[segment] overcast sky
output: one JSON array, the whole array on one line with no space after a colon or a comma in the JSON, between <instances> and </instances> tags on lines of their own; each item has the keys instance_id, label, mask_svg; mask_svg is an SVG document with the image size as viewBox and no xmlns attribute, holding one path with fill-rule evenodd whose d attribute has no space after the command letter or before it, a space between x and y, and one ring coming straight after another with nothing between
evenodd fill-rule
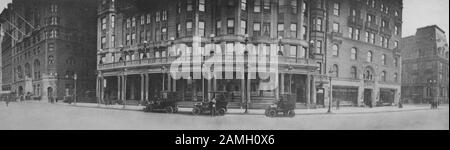
<instances>
[{"instance_id":1,"label":"overcast sky","mask_svg":"<svg viewBox=\"0 0 450 150\"><path fill-rule=\"evenodd\" d=\"M403 36L414 35L417 28L418 28L430 25L437 25L445 31L448 39L449 31L449 0L404 0L403 21L404 21L403 26ZM7 3L11 2L11 0L0 0L0 5L1 11L5 7Z\"/></svg>"}]
</instances>

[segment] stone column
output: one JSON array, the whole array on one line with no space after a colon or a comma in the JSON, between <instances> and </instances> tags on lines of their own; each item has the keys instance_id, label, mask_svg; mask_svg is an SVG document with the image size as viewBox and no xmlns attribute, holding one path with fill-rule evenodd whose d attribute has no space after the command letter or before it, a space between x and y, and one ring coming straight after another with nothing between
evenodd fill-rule
<instances>
[{"instance_id":1,"label":"stone column","mask_svg":"<svg viewBox=\"0 0 450 150\"><path fill-rule=\"evenodd\" d=\"M167 86L168 90L166 91L171 91L172 90L171 86L172 88L171 83L172 79L168 74L166 77L168 80Z\"/></svg>"},{"instance_id":2,"label":"stone column","mask_svg":"<svg viewBox=\"0 0 450 150\"><path fill-rule=\"evenodd\" d=\"M96 95L98 99L99 102L101 102L100 95L99 97L100 93L99 88L100 90L99 85L100 85L99 81L99 77L97 77L96 80Z\"/></svg>"},{"instance_id":3,"label":"stone column","mask_svg":"<svg viewBox=\"0 0 450 150\"><path fill-rule=\"evenodd\" d=\"M149 76L146 72L145 77L145 81L144 79L145 85L144 83L145 88L144 86L145 94L145 99L148 100L149 100Z\"/></svg>"},{"instance_id":4,"label":"stone column","mask_svg":"<svg viewBox=\"0 0 450 150\"><path fill-rule=\"evenodd\" d=\"M317 97L316 91L316 87L314 77L313 75L311 78L311 101L307 101L307 106L310 107L311 103L314 104L315 104L316 100L316 95Z\"/></svg>"},{"instance_id":5,"label":"stone column","mask_svg":"<svg viewBox=\"0 0 450 150\"><path fill-rule=\"evenodd\" d=\"M306 101L311 101L311 83L310 85L311 81L311 75L307 74L309 75L306 75L306 81L305 79L306 87ZM298 92L297 95L298 96L300 96Z\"/></svg>"},{"instance_id":6,"label":"stone column","mask_svg":"<svg viewBox=\"0 0 450 150\"><path fill-rule=\"evenodd\" d=\"M122 91L121 91L122 89L121 85L122 87L121 80L121 76L117 76L117 82L118 80L117 87L117 100L122 100L121 95Z\"/></svg>"},{"instance_id":7,"label":"stone column","mask_svg":"<svg viewBox=\"0 0 450 150\"><path fill-rule=\"evenodd\" d=\"M127 91L127 75L123 75L125 76L122 76L122 100L125 104L126 101L126 97L127 93L126 89Z\"/></svg>"},{"instance_id":8,"label":"stone column","mask_svg":"<svg viewBox=\"0 0 450 150\"><path fill-rule=\"evenodd\" d=\"M285 77L284 79L285 75L286 74L281 74L280 85L279 83L280 87L280 93L284 93L285 91L285 83L284 85L285 81L284 83Z\"/></svg>"},{"instance_id":9,"label":"stone column","mask_svg":"<svg viewBox=\"0 0 450 150\"><path fill-rule=\"evenodd\" d=\"M243 72L244 76L243 80L242 78L241 81L241 100L244 105L245 105L245 101L246 91L249 91L246 89L245 82L245 72Z\"/></svg>"},{"instance_id":10,"label":"stone column","mask_svg":"<svg viewBox=\"0 0 450 150\"><path fill-rule=\"evenodd\" d=\"M145 94L145 88L144 90L145 86L145 78L144 74L141 74L140 77L141 81L140 79L141 83L140 81L141 85L141 89L139 90L141 90L141 94L140 101L141 103L146 99L144 98Z\"/></svg>"},{"instance_id":11,"label":"stone column","mask_svg":"<svg viewBox=\"0 0 450 150\"><path fill-rule=\"evenodd\" d=\"M135 78L131 78L130 81L129 85L130 83L130 100L135 100L135 89L136 91L135 84Z\"/></svg>"}]
</instances>

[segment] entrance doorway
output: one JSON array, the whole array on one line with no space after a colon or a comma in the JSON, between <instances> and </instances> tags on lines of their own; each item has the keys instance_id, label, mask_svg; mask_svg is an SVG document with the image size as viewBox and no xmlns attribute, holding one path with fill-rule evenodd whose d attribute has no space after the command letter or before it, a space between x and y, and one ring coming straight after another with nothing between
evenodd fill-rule
<instances>
[{"instance_id":1,"label":"entrance doorway","mask_svg":"<svg viewBox=\"0 0 450 150\"><path fill-rule=\"evenodd\" d=\"M317 91L316 100L317 98L317 105L321 105L324 106L324 88L318 88Z\"/></svg>"},{"instance_id":2,"label":"entrance doorway","mask_svg":"<svg viewBox=\"0 0 450 150\"><path fill-rule=\"evenodd\" d=\"M364 92L364 104L367 106L372 106L372 89L365 89Z\"/></svg>"}]
</instances>

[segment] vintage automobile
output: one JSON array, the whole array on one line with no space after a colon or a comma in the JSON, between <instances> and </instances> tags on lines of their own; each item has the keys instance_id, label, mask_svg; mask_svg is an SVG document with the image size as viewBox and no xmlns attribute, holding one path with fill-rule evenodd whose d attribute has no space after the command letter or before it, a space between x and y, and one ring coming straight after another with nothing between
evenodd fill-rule
<instances>
[{"instance_id":1,"label":"vintage automobile","mask_svg":"<svg viewBox=\"0 0 450 150\"><path fill-rule=\"evenodd\" d=\"M158 112L173 113L177 113L178 111L178 107L176 103L177 102L176 97L176 92L162 91L159 96L155 97L150 100L145 104L147 106L144 108L144 112Z\"/></svg>"},{"instance_id":2,"label":"vintage automobile","mask_svg":"<svg viewBox=\"0 0 450 150\"><path fill-rule=\"evenodd\" d=\"M201 102L195 104L193 109L192 112L194 115L205 114L207 113L216 116L224 116L227 111L227 107L228 103L227 94L226 92L210 92L210 94L213 94L213 98L210 99L212 100L205 100Z\"/></svg>"},{"instance_id":3,"label":"vintage automobile","mask_svg":"<svg viewBox=\"0 0 450 150\"><path fill-rule=\"evenodd\" d=\"M279 116L279 113L282 112L283 114L283 116L294 117L295 115L295 101L292 97L292 95L284 94L285 95L280 95L280 99L279 101L275 101L275 103L268 106L265 111L265 115L268 117L275 117Z\"/></svg>"}]
</instances>

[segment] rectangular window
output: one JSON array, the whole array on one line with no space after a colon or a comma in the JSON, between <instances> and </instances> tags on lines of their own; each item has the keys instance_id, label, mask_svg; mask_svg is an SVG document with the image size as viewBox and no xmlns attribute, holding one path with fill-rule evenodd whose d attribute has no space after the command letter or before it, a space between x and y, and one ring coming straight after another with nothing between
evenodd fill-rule
<instances>
[{"instance_id":1,"label":"rectangular window","mask_svg":"<svg viewBox=\"0 0 450 150\"><path fill-rule=\"evenodd\" d=\"M115 15L112 15L111 18L111 27L114 31L115 25Z\"/></svg>"},{"instance_id":2,"label":"rectangular window","mask_svg":"<svg viewBox=\"0 0 450 150\"><path fill-rule=\"evenodd\" d=\"M135 27L136 25L136 18L134 17L132 17L131 23L132 25L130 26Z\"/></svg>"},{"instance_id":3,"label":"rectangular window","mask_svg":"<svg viewBox=\"0 0 450 150\"><path fill-rule=\"evenodd\" d=\"M205 0L199 0L199 11L200 11L204 12L205 10Z\"/></svg>"},{"instance_id":4,"label":"rectangular window","mask_svg":"<svg viewBox=\"0 0 450 150\"><path fill-rule=\"evenodd\" d=\"M304 1L303 0L302 7L302 13L304 17L307 17L308 15L307 7L307 3Z\"/></svg>"},{"instance_id":5,"label":"rectangular window","mask_svg":"<svg viewBox=\"0 0 450 150\"><path fill-rule=\"evenodd\" d=\"M126 45L129 45L130 44L130 40L131 38L129 34L127 32L126 37Z\"/></svg>"},{"instance_id":6,"label":"rectangular window","mask_svg":"<svg viewBox=\"0 0 450 150\"><path fill-rule=\"evenodd\" d=\"M370 34L371 33L367 32L365 34L365 42L369 43L370 39Z\"/></svg>"},{"instance_id":7,"label":"rectangular window","mask_svg":"<svg viewBox=\"0 0 450 150\"><path fill-rule=\"evenodd\" d=\"M179 38L181 34L181 24L177 23L179 24L176 25L177 27L176 37Z\"/></svg>"},{"instance_id":8,"label":"rectangular window","mask_svg":"<svg viewBox=\"0 0 450 150\"><path fill-rule=\"evenodd\" d=\"M101 26L102 30L106 30L107 25L107 21L106 17L103 17L102 20L102 28Z\"/></svg>"},{"instance_id":9,"label":"rectangular window","mask_svg":"<svg viewBox=\"0 0 450 150\"><path fill-rule=\"evenodd\" d=\"M161 39L163 40L167 40L168 39L167 36L167 28L165 27L161 29Z\"/></svg>"},{"instance_id":10,"label":"rectangular window","mask_svg":"<svg viewBox=\"0 0 450 150\"><path fill-rule=\"evenodd\" d=\"M151 15L149 14L147 14L146 21L147 24L150 24L151 20Z\"/></svg>"},{"instance_id":11,"label":"rectangular window","mask_svg":"<svg viewBox=\"0 0 450 150\"><path fill-rule=\"evenodd\" d=\"M270 0L264 0L264 4L263 9L264 7L265 12L270 12L270 6L271 8L270 4Z\"/></svg>"},{"instance_id":12,"label":"rectangular window","mask_svg":"<svg viewBox=\"0 0 450 150\"><path fill-rule=\"evenodd\" d=\"M297 24L293 23L291 23L290 30L291 34L290 37L293 38L297 38Z\"/></svg>"},{"instance_id":13,"label":"rectangular window","mask_svg":"<svg viewBox=\"0 0 450 150\"><path fill-rule=\"evenodd\" d=\"M253 26L253 36L260 36L261 30L261 24L259 23L254 23Z\"/></svg>"},{"instance_id":14,"label":"rectangular window","mask_svg":"<svg viewBox=\"0 0 450 150\"><path fill-rule=\"evenodd\" d=\"M297 55L297 46L291 45L290 48L290 56L292 57L296 57Z\"/></svg>"},{"instance_id":15,"label":"rectangular window","mask_svg":"<svg viewBox=\"0 0 450 150\"><path fill-rule=\"evenodd\" d=\"M162 19L163 21L167 20L167 11L165 10L163 11L162 12Z\"/></svg>"},{"instance_id":16,"label":"rectangular window","mask_svg":"<svg viewBox=\"0 0 450 150\"><path fill-rule=\"evenodd\" d=\"M222 24L221 20L217 20L216 23L216 35L220 35L222 26Z\"/></svg>"},{"instance_id":17,"label":"rectangular window","mask_svg":"<svg viewBox=\"0 0 450 150\"><path fill-rule=\"evenodd\" d=\"M291 4L290 2L292 11L293 14L297 14L298 10L297 4L297 0L291 0Z\"/></svg>"},{"instance_id":18,"label":"rectangular window","mask_svg":"<svg viewBox=\"0 0 450 150\"><path fill-rule=\"evenodd\" d=\"M132 33L131 41L131 45L133 45L134 42L135 44L136 37L136 33Z\"/></svg>"},{"instance_id":19,"label":"rectangular window","mask_svg":"<svg viewBox=\"0 0 450 150\"><path fill-rule=\"evenodd\" d=\"M300 52L298 56L298 58L306 58L306 53L308 48L307 47L303 47L302 45Z\"/></svg>"},{"instance_id":20,"label":"rectangular window","mask_svg":"<svg viewBox=\"0 0 450 150\"><path fill-rule=\"evenodd\" d=\"M111 46L109 47L114 47L115 45L115 35L112 35L111 38Z\"/></svg>"},{"instance_id":21,"label":"rectangular window","mask_svg":"<svg viewBox=\"0 0 450 150\"><path fill-rule=\"evenodd\" d=\"M187 0L187 10L188 12L193 11L193 0Z\"/></svg>"},{"instance_id":22,"label":"rectangular window","mask_svg":"<svg viewBox=\"0 0 450 150\"><path fill-rule=\"evenodd\" d=\"M241 27L240 31L241 29L241 34L243 35L247 34L247 21L243 20L241 20Z\"/></svg>"},{"instance_id":23,"label":"rectangular window","mask_svg":"<svg viewBox=\"0 0 450 150\"><path fill-rule=\"evenodd\" d=\"M303 26L302 29L301 33L304 41L305 40L307 39L307 26Z\"/></svg>"},{"instance_id":24,"label":"rectangular window","mask_svg":"<svg viewBox=\"0 0 450 150\"><path fill-rule=\"evenodd\" d=\"M263 26L263 30L264 36L270 36L270 27L271 27L270 23L264 23Z\"/></svg>"},{"instance_id":25,"label":"rectangular window","mask_svg":"<svg viewBox=\"0 0 450 150\"><path fill-rule=\"evenodd\" d=\"M316 46L316 52L317 54L321 54L322 52L322 41L317 41Z\"/></svg>"},{"instance_id":26,"label":"rectangular window","mask_svg":"<svg viewBox=\"0 0 450 150\"><path fill-rule=\"evenodd\" d=\"M339 23L334 22L333 25L333 32L338 33L340 32L340 27Z\"/></svg>"},{"instance_id":27,"label":"rectangular window","mask_svg":"<svg viewBox=\"0 0 450 150\"><path fill-rule=\"evenodd\" d=\"M241 0L241 10L246 11L247 7L247 0Z\"/></svg>"},{"instance_id":28,"label":"rectangular window","mask_svg":"<svg viewBox=\"0 0 450 150\"><path fill-rule=\"evenodd\" d=\"M130 28L131 24L131 22L130 18L127 18L126 23L126 28Z\"/></svg>"},{"instance_id":29,"label":"rectangular window","mask_svg":"<svg viewBox=\"0 0 450 150\"><path fill-rule=\"evenodd\" d=\"M349 27L349 38L353 39L354 33L353 28L351 27Z\"/></svg>"},{"instance_id":30,"label":"rectangular window","mask_svg":"<svg viewBox=\"0 0 450 150\"><path fill-rule=\"evenodd\" d=\"M106 37L103 36L101 39L101 49L105 49L106 47Z\"/></svg>"},{"instance_id":31,"label":"rectangular window","mask_svg":"<svg viewBox=\"0 0 450 150\"><path fill-rule=\"evenodd\" d=\"M277 27L277 33L278 37L284 37L284 24L280 23L279 23Z\"/></svg>"},{"instance_id":32,"label":"rectangular window","mask_svg":"<svg viewBox=\"0 0 450 150\"><path fill-rule=\"evenodd\" d=\"M201 36L205 36L205 22L201 21L199 23L199 35Z\"/></svg>"},{"instance_id":33,"label":"rectangular window","mask_svg":"<svg viewBox=\"0 0 450 150\"><path fill-rule=\"evenodd\" d=\"M355 40L360 40L360 30L359 29L355 29Z\"/></svg>"},{"instance_id":34,"label":"rectangular window","mask_svg":"<svg viewBox=\"0 0 450 150\"><path fill-rule=\"evenodd\" d=\"M192 32L193 25L191 21L187 22L186 23L186 30L187 34L186 32L187 35L192 35L193 30Z\"/></svg>"},{"instance_id":35,"label":"rectangular window","mask_svg":"<svg viewBox=\"0 0 450 150\"><path fill-rule=\"evenodd\" d=\"M333 6L333 13L335 16L339 16L340 14L340 4L335 2Z\"/></svg>"},{"instance_id":36,"label":"rectangular window","mask_svg":"<svg viewBox=\"0 0 450 150\"><path fill-rule=\"evenodd\" d=\"M159 11L157 12L156 13L155 21L158 22L160 21L160 12Z\"/></svg>"},{"instance_id":37,"label":"rectangular window","mask_svg":"<svg viewBox=\"0 0 450 150\"><path fill-rule=\"evenodd\" d=\"M256 13L260 13L261 11L261 0L255 0L254 3L254 12Z\"/></svg>"},{"instance_id":38,"label":"rectangular window","mask_svg":"<svg viewBox=\"0 0 450 150\"><path fill-rule=\"evenodd\" d=\"M145 23L145 16L143 14L140 18L140 25L144 25Z\"/></svg>"},{"instance_id":39,"label":"rectangular window","mask_svg":"<svg viewBox=\"0 0 450 150\"><path fill-rule=\"evenodd\" d=\"M227 22L227 34L234 34L234 19L228 19Z\"/></svg>"}]
</instances>

